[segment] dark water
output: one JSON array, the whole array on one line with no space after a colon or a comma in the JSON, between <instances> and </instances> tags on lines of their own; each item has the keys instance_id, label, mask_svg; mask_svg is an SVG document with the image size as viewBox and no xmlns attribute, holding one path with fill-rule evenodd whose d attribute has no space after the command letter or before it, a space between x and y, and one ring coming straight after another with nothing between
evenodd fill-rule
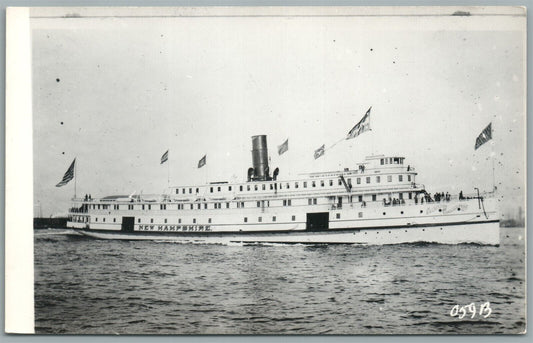
<instances>
[{"instance_id":1,"label":"dark water","mask_svg":"<svg viewBox=\"0 0 533 343\"><path fill-rule=\"evenodd\" d=\"M355 334L519 333L525 330L524 228L502 228L502 246L411 244L366 247L346 245L322 246L277 245L273 246L227 246L95 240L66 234L67 230L35 230L35 312L37 333L140 334ZM477 307L488 300L492 313L487 318L469 313L461 319L449 315L453 306L474 303Z\"/></svg>"}]
</instances>

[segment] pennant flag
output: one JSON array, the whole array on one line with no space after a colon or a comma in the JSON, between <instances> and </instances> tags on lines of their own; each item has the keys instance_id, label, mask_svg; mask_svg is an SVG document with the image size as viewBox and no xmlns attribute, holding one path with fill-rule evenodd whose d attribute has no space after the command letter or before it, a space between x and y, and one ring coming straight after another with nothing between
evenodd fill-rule
<instances>
[{"instance_id":1,"label":"pennant flag","mask_svg":"<svg viewBox=\"0 0 533 343\"><path fill-rule=\"evenodd\" d=\"M278 146L278 154L280 155L287 151L288 149L288 138L282 145Z\"/></svg>"},{"instance_id":2,"label":"pennant flag","mask_svg":"<svg viewBox=\"0 0 533 343\"><path fill-rule=\"evenodd\" d=\"M477 138L476 141L475 146L475 150L476 150L482 145L491 139L492 139L492 134L491 123L489 123L489 124L481 133Z\"/></svg>"},{"instance_id":3,"label":"pennant flag","mask_svg":"<svg viewBox=\"0 0 533 343\"><path fill-rule=\"evenodd\" d=\"M316 150L315 150L314 154L314 158L317 159L323 155L324 155L325 151L325 146L324 143L321 147Z\"/></svg>"},{"instance_id":4,"label":"pennant flag","mask_svg":"<svg viewBox=\"0 0 533 343\"><path fill-rule=\"evenodd\" d=\"M370 116L371 108L373 107L370 107L363 117L348 133L346 139L351 139L356 137L366 131L370 130Z\"/></svg>"},{"instance_id":5,"label":"pennant flag","mask_svg":"<svg viewBox=\"0 0 533 343\"><path fill-rule=\"evenodd\" d=\"M206 155L205 155L199 160L198 164L198 168L199 168L203 167L206 163Z\"/></svg>"},{"instance_id":6,"label":"pennant flag","mask_svg":"<svg viewBox=\"0 0 533 343\"><path fill-rule=\"evenodd\" d=\"M75 163L76 159L74 159L67 171L65 173L62 179L56 186L56 187L60 187L65 185L74 178L74 173Z\"/></svg>"},{"instance_id":7,"label":"pennant flag","mask_svg":"<svg viewBox=\"0 0 533 343\"><path fill-rule=\"evenodd\" d=\"M168 160L168 158L169 150L168 150L162 155L160 164L162 164Z\"/></svg>"}]
</instances>

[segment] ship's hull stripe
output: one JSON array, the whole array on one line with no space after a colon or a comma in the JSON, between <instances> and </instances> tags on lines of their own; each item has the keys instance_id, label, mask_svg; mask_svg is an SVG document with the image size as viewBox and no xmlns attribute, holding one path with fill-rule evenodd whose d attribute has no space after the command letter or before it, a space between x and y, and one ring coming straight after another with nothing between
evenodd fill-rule
<instances>
[{"instance_id":1,"label":"ship's hull stripe","mask_svg":"<svg viewBox=\"0 0 533 343\"><path fill-rule=\"evenodd\" d=\"M172 236L216 236L239 235L251 235L270 234L274 235L278 234L298 234L302 235L331 233L335 233L349 231L372 230L379 230L388 229L392 230L405 229L445 226L468 225L474 225L492 223L498 223L500 220L489 220L487 221L465 222L434 223L390 226L371 226L361 227L339 228L327 228L310 231L306 230L268 230L246 231L195 231L189 232L162 231L135 231L127 232L115 230L85 229L75 229L76 231L85 232L103 233L113 235L121 234L128 235L155 235L153 234Z\"/></svg>"}]
</instances>

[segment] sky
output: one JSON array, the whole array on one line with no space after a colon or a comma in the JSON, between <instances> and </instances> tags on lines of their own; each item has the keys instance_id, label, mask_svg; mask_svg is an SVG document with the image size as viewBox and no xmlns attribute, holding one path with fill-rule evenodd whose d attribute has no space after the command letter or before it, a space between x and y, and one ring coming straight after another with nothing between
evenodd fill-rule
<instances>
[{"instance_id":1,"label":"sky","mask_svg":"<svg viewBox=\"0 0 533 343\"><path fill-rule=\"evenodd\" d=\"M65 214L76 187L78 196L90 193L93 197L136 192L146 194L162 193L170 185L187 185L216 181L245 181L247 168L251 166L251 136L266 133L272 169L280 167L280 179L299 178L301 173L353 168L371 154L400 155L419 172L417 179L428 191L473 192L475 186L490 192L493 183L492 162L502 213L514 213L525 203L525 83L525 16L382 16L378 14L370 16L192 16L153 17L83 16L66 17L34 15L31 19L33 103L34 212L44 216ZM352 140L341 140L371 106L371 130ZM77 162L76 180L61 188L55 187L75 157ZM474 151L475 138L492 122L494 140ZM277 146L289 139L289 151L278 157ZM315 161L313 151L325 143L326 154ZM198 159L207 154L207 166L197 169ZM161 166L160 156L169 149L169 161Z\"/></svg>"}]
</instances>

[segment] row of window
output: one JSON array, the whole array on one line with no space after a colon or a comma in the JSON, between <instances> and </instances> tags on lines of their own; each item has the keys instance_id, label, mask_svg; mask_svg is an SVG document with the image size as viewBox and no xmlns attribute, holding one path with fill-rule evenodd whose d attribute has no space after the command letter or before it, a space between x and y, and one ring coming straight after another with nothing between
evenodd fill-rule
<instances>
[{"instance_id":1,"label":"row of window","mask_svg":"<svg viewBox=\"0 0 533 343\"><path fill-rule=\"evenodd\" d=\"M263 222L263 217L259 215L257 222ZM341 219L341 213L336 213L336 219ZM363 216L363 212L358 212L358 218L362 218ZM272 222L276 222L277 218L276 216L272 216ZM296 216L292 214L291 220L294 221L296 220ZM192 218L192 223L195 224L197 223L196 218ZM248 223L248 217L244 217L244 223ZM178 217L178 223L180 224L182 223L182 219ZM208 217L208 224L212 223L212 219ZM106 217L102 217L102 222L106 222ZM141 219L139 217L136 222L141 223ZM150 223L154 222L154 218L150 218ZM168 219L165 218L164 221L165 224L168 223ZM95 222L98 222L98 217L95 217ZM113 218L113 222L115 223L117 218ZM400 214L404 215L404 211L401 211ZM461 211L461 208L457 208L457 211ZM420 210L420 214L422 214L424 210ZM386 215L386 211L381 214ZM439 208L439 212L443 211ZM81 222L81 218L80 216L80 220Z\"/></svg>"},{"instance_id":2,"label":"row of window","mask_svg":"<svg viewBox=\"0 0 533 343\"><path fill-rule=\"evenodd\" d=\"M392 164L403 164L404 158L400 157L392 157L394 158L388 157L390 158L382 158L380 161L381 165Z\"/></svg>"},{"instance_id":3,"label":"row of window","mask_svg":"<svg viewBox=\"0 0 533 343\"><path fill-rule=\"evenodd\" d=\"M189 210L199 209L220 209L224 208L229 209L231 208L230 204L232 203L236 204L234 208L245 208L245 202L240 201L238 202L219 202L211 203L203 202L184 204L180 203L176 205L178 210L191 209ZM270 207L270 200L262 200L260 201L256 201L256 207ZM288 206L292 206L292 199L282 199L282 206L286 207ZM308 198L308 205L318 205L318 198ZM108 205L92 204L92 209L106 209ZM141 210L152 210L152 204L141 204ZM127 204L127 210L134 210L137 205L131 204ZM159 204L159 210L167 210L167 204ZM357 195L357 202L363 202L363 195ZM351 204L353 200L353 196L347 196L347 201ZM372 201L377 201L377 195L372 193ZM118 210L121 209L120 205L115 204L113 209ZM408 198L412 200L412 193L408 191ZM399 199L403 199L403 193L399 193Z\"/></svg>"},{"instance_id":4,"label":"row of window","mask_svg":"<svg viewBox=\"0 0 533 343\"><path fill-rule=\"evenodd\" d=\"M243 184L239 186L239 192L248 191L253 191L264 190L271 189L269 190L284 189L290 189L292 184L288 182L286 183L280 183L260 184L248 184L245 188ZM303 188L307 188L309 182L311 187L316 187L319 185L324 188L326 184L325 180L320 180L318 181L303 181L302 184ZM222 186L216 187L210 187L210 193L222 191ZM298 189L301 183L297 181L293 185L294 189ZM387 182L392 182L393 178L393 175L387 175ZM403 183L403 175L398 175L398 181ZM376 175L376 183L381 183L381 177ZM356 177L356 183L361 185L361 177ZM365 178L367 184L371 183L371 176ZM348 177L347 182L351 187L352 183L352 179ZM329 182L329 186L334 186L334 181L330 179ZM337 183L338 187L342 185L342 181L340 178ZM407 181L411 182L411 176L410 173L407 177ZM192 194L193 188L189 188L187 193ZM182 188L182 194L186 194L186 188ZM228 186L228 191L232 191L232 186ZM180 193L180 189L176 189L176 194ZM199 192L199 188L196 188L196 194L200 193Z\"/></svg>"}]
</instances>

